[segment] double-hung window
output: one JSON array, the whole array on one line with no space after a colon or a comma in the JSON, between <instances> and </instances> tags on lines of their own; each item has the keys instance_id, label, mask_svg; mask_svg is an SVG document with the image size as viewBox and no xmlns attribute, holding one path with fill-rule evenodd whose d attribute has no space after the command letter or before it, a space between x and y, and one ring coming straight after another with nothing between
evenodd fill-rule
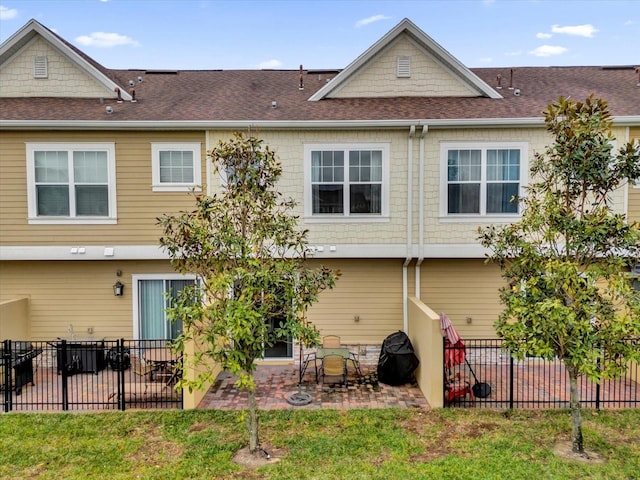
<instances>
[{"instance_id":1,"label":"double-hung window","mask_svg":"<svg viewBox=\"0 0 640 480\"><path fill-rule=\"evenodd\" d=\"M527 170L527 147L525 143L506 143L494 144L444 143L441 146L441 154L443 159L441 185L441 212L443 217L484 216L489 217L512 216L519 214L519 200Z\"/></svg>"},{"instance_id":2,"label":"double-hung window","mask_svg":"<svg viewBox=\"0 0 640 480\"><path fill-rule=\"evenodd\" d=\"M28 209L30 223L116 223L115 147L113 143L82 143L74 144L52 143L27 143L27 157Z\"/></svg>"},{"instance_id":3,"label":"double-hung window","mask_svg":"<svg viewBox=\"0 0 640 480\"><path fill-rule=\"evenodd\" d=\"M153 191L159 192L199 190L201 184L201 143L193 143L152 143L152 173Z\"/></svg>"},{"instance_id":4,"label":"double-hung window","mask_svg":"<svg viewBox=\"0 0 640 480\"><path fill-rule=\"evenodd\" d=\"M352 220L360 218L364 220L388 216L389 162L389 144L310 144L305 146L305 213L306 217L341 218L348 217Z\"/></svg>"}]
</instances>

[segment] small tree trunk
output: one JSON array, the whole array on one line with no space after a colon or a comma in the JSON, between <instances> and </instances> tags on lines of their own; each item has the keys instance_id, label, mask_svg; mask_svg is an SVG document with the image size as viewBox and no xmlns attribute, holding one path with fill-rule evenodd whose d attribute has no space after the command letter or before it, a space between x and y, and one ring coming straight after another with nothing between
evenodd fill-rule
<instances>
[{"instance_id":1,"label":"small tree trunk","mask_svg":"<svg viewBox=\"0 0 640 480\"><path fill-rule=\"evenodd\" d=\"M584 454L584 445L582 431L581 408L578 390L577 379L577 373L575 369L570 368L568 369L570 380L570 406L572 418L572 451L580 454Z\"/></svg>"},{"instance_id":2,"label":"small tree trunk","mask_svg":"<svg viewBox=\"0 0 640 480\"><path fill-rule=\"evenodd\" d=\"M248 393L249 414L246 418L246 423L249 435L249 449L252 454L256 453L259 445L258 428L258 411L255 393L255 389L251 388Z\"/></svg>"}]
</instances>

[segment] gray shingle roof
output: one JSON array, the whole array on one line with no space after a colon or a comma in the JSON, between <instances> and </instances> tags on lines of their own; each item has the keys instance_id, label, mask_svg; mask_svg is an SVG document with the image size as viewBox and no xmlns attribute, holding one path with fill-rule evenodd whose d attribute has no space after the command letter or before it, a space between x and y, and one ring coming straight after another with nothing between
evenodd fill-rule
<instances>
[{"instance_id":1,"label":"gray shingle roof","mask_svg":"<svg viewBox=\"0 0 640 480\"><path fill-rule=\"evenodd\" d=\"M440 120L465 119L504 119L537 118L549 103L561 96L582 100L592 93L608 101L613 116L640 116L640 87L636 86L637 76L632 67L607 68L595 67L530 67L514 69L513 86L521 91L518 97L508 87L509 69L491 67L471 70L495 89L497 75L502 74L502 99L433 97L367 98L329 99L312 102L307 99L326 83L327 75L304 72L304 90L299 89L300 71L237 70L221 71L178 71L174 73L153 73L129 70L109 70L108 75L122 85L128 85L129 80L142 76L144 82L136 85L136 103L116 104L114 100L106 99L102 105L98 99L48 98L0 98L0 120L43 120L205 122L334 121L435 119ZM105 115L106 104L114 105L114 115ZM274 100L278 107L271 107Z\"/></svg>"}]
</instances>

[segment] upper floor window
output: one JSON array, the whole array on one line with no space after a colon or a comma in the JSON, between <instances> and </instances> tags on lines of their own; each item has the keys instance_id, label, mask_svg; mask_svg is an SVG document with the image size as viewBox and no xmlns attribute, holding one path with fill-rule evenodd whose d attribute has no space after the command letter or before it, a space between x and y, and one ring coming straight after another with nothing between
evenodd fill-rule
<instances>
[{"instance_id":1,"label":"upper floor window","mask_svg":"<svg viewBox=\"0 0 640 480\"><path fill-rule=\"evenodd\" d=\"M201 183L201 143L152 143L152 173L153 191L189 191L200 188Z\"/></svg>"},{"instance_id":2,"label":"upper floor window","mask_svg":"<svg viewBox=\"0 0 640 480\"><path fill-rule=\"evenodd\" d=\"M457 143L443 143L440 148L443 161L441 185L441 213L445 216L485 216L489 217L512 216L520 213L518 199L521 194L523 180L526 176L528 162L526 144L520 143L482 144Z\"/></svg>"},{"instance_id":3,"label":"upper floor window","mask_svg":"<svg viewBox=\"0 0 640 480\"><path fill-rule=\"evenodd\" d=\"M30 223L116 223L115 147L113 143L82 143L74 144L52 143L27 143L27 154L28 210Z\"/></svg>"},{"instance_id":4,"label":"upper floor window","mask_svg":"<svg viewBox=\"0 0 640 480\"><path fill-rule=\"evenodd\" d=\"M389 144L367 144L335 145L305 145L305 215L312 216L335 217L339 218L350 217L354 219L358 217L372 218L388 216L389 165Z\"/></svg>"}]
</instances>

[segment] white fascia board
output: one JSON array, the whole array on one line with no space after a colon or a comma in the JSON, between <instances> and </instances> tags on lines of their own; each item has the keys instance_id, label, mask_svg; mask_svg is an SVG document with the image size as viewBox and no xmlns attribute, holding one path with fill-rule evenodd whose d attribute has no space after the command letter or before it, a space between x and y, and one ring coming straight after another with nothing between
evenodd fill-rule
<instances>
[{"instance_id":1,"label":"white fascia board","mask_svg":"<svg viewBox=\"0 0 640 480\"><path fill-rule=\"evenodd\" d=\"M158 246L154 245L70 245L66 246L4 246L0 248L0 261L14 261L35 260L39 261L54 260L84 261L107 260L168 260L169 256Z\"/></svg>"},{"instance_id":2,"label":"white fascia board","mask_svg":"<svg viewBox=\"0 0 640 480\"><path fill-rule=\"evenodd\" d=\"M252 128L263 130L309 130L336 129L347 130L370 129L406 129L412 126L418 127L426 125L431 128L500 127L519 127L544 126L544 119L540 118L489 118L485 119L410 119L394 120L294 121L144 121L105 121L47 120L6 120L0 121L0 130L42 129L47 130L91 130L114 129L143 130L232 130Z\"/></svg>"},{"instance_id":3,"label":"white fascia board","mask_svg":"<svg viewBox=\"0 0 640 480\"><path fill-rule=\"evenodd\" d=\"M278 130L276 129L361 129L365 128L376 129L380 128L391 129L404 129L421 122L415 118L407 120L357 120L335 121L331 120L321 121L264 121L258 120L236 121L102 121L50 120L0 120L0 130L19 129L74 130L95 130L120 128L132 130L228 130L251 128Z\"/></svg>"},{"instance_id":4,"label":"white fascia board","mask_svg":"<svg viewBox=\"0 0 640 480\"><path fill-rule=\"evenodd\" d=\"M413 126L427 126L431 129L453 128L510 127L544 127L544 119L540 117L524 117L522 118L480 118L458 119L413 119L391 120L348 120L342 121L330 120L308 121L263 121L259 120L237 121L88 121L66 120L0 120L0 130L38 129L55 130L91 130L114 129L143 130L228 130L252 128L268 130L282 130L361 129L404 129ZM612 119L615 126L635 126L640 125L640 116L619 116Z\"/></svg>"},{"instance_id":5,"label":"white fascia board","mask_svg":"<svg viewBox=\"0 0 640 480\"><path fill-rule=\"evenodd\" d=\"M0 261L41 261L58 260L77 261L124 260L169 260L169 256L161 247L154 245L69 245L65 246L4 246L0 248ZM318 242L309 242L308 258L326 259L333 258L358 258L362 259L389 258L405 259L407 255L407 244L330 244ZM423 244L421 257L428 258L485 258L489 251L479 244ZM416 257L420 249L415 243L411 248L411 256Z\"/></svg>"}]
</instances>

